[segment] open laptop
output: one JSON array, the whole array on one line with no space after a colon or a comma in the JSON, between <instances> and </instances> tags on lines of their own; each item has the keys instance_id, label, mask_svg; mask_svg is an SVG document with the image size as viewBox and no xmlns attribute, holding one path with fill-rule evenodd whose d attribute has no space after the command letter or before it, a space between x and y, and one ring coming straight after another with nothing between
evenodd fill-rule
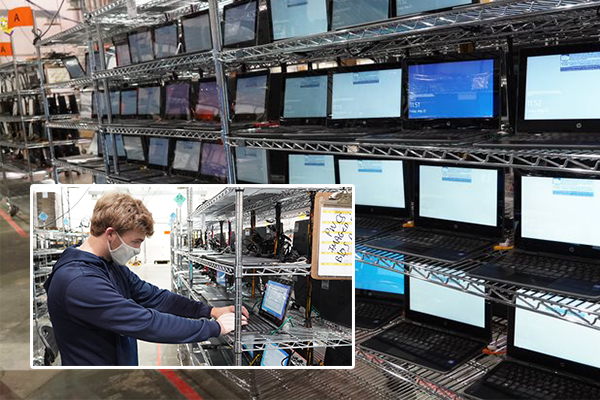
<instances>
[{"instance_id":1,"label":"open laptop","mask_svg":"<svg viewBox=\"0 0 600 400\"><path fill-rule=\"evenodd\" d=\"M119 174L115 174L114 177L128 182L164 175L163 171L154 169L148 169L146 168L149 164L147 160L145 145L142 136L126 135L123 138L126 154L127 164L119 164ZM149 149L150 154L160 152L155 149ZM157 146L162 147L161 143L155 142L154 145Z\"/></svg>"},{"instance_id":2,"label":"open laptop","mask_svg":"<svg viewBox=\"0 0 600 400\"><path fill-rule=\"evenodd\" d=\"M465 393L475 398L490 399L600 399L600 361L595 350L600 342L600 325L595 317L582 311L580 315L568 314L560 318L555 317L556 311L547 309L548 305L524 296L527 294L542 298L551 296L532 292L523 292L515 298L515 306L510 309L508 335L507 358L466 389ZM590 326L581 325L580 317L594 323ZM593 303L579 304L580 309L593 308ZM553 316L531 311L531 307L555 315ZM576 299L564 298L564 304L576 302Z\"/></svg>"},{"instance_id":3,"label":"open laptop","mask_svg":"<svg viewBox=\"0 0 600 400\"><path fill-rule=\"evenodd\" d=\"M433 165L423 163L416 166L415 215L415 228L407 228L367 242L367 246L445 262L453 263L478 255L487 249L491 249L502 237L504 210L504 170L492 168L470 168Z\"/></svg>"},{"instance_id":4,"label":"open laptop","mask_svg":"<svg viewBox=\"0 0 600 400\"><path fill-rule=\"evenodd\" d=\"M86 76L85 72L79 61L79 59L75 56L69 56L62 59L63 64L65 68L66 68L71 79L75 79L82 78Z\"/></svg>"},{"instance_id":5,"label":"open laptop","mask_svg":"<svg viewBox=\"0 0 600 400\"><path fill-rule=\"evenodd\" d=\"M408 163L398 160L351 159L339 158L338 162L339 184L355 184L356 192L355 205L357 214L355 232L356 240L364 240L389 230L401 228L403 219L408 218L411 210L410 181L410 169Z\"/></svg>"},{"instance_id":6,"label":"open laptop","mask_svg":"<svg viewBox=\"0 0 600 400\"><path fill-rule=\"evenodd\" d=\"M563 174L549 173L547 174L517 174L515 184L515 251L469 272L470 275L493 281L504 282L548 290L584 298L600 299L600 179L593 177L575 177Z\"/></svg>"},{"instance_id":7,"label":"open laptop","mask_svg":"<svg viewBox=\"0 0 600 400\"><path fill-rule=\"evenodd\" d=\"M500 129L501 108L500 104L500 56L495 54L466 55L407 60L403 66L403 76L402 89L404 93L403 116L403 131L385 135L370 136L360 139L366 142L447 143L452 144L472 142L477 139L490 137Z\"/></svg>"},{"instance_id":8,"label":"open laptop","mask_svg":"<svg viewBox=\"0 0 600 400\"><path fill-rule=\"evenodd\" d=\"M517 148L580 148L587 149L600 147L600 109L597 105L597 96L600 91L600 42L585 44L522 49L520 53L519 70L518 103L516 127L517 134L478 145L486 147Z\"/></svg>"},{"instance_id":9,"label":"open laptop","mask_svg":"<svg viewBox=\"0 0 600 400\"><path fill-rule=\"evenodd\" d=\"M364 342L362 346L372 350L441 372L448 372L481 353L491 338L491 307L487 299L472 293L484 293L484 284L472 284L469 288L470 293L450 287L458 284L458 282L447 281L443 285L419 279L426 271L412 266L410 274L404 282L405 288L405 320ZM447 273L457 272L446 268Z\"/></svg>"}]
</instances>

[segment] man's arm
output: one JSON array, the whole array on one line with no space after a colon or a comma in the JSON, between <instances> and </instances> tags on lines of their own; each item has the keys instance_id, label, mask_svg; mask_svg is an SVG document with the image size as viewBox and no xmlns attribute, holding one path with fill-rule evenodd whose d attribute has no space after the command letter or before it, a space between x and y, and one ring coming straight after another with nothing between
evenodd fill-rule
<instances>
[{"instance_id":1,"label":"man's arm","mask_svg":"<svg viewBox=\"0 0 600 400\"><path fill-rule=\"evenodd\" d=\"M154 309L148 309L131 299L127 299L117 292L110 281L106 277L98 275L83 275L71 280L64 293L64 304L68 312L74 320L78 321L120 334L147 341L165 343L185 343L206 341L209 337L217 337L221 332L221 326L217 321L197 320L192 320L164 313Z\"/></svg>"}]
</instances>

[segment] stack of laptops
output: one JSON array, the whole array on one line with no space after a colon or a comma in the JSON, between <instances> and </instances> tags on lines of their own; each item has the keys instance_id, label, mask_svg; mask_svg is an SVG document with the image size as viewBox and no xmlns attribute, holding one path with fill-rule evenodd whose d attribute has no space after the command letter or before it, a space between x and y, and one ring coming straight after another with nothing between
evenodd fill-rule
<instances>
[{"instance_id":1,"label":"stack of laptops","mask_svg":"<svg viewBox=\"0 0 600 400\"><path fill-rule=\"evenodd\" d=\"M522 291L515 299L515 307L511 307L509 323L507 358L464 391L467 395L483 399L600 399L600 361L595 350L600 342L600 326L595 317L582 311L579 315L571 314L561 318L555 318L556 311L547 309L548 305L532 299L531 295L542 298L543 294ZM581 318L589 321L597 321L592 326L581 325ZM580 309L593 308L593 303L578 304ZM564 298L564 304L574 304L575 299ZM540 314L539 309L549 314ZM532 307L539 311L531 311Z\"/></svg>"},{"instance_id":2,"label":"stack of laptops","mask_svg":"<svg viewBox=\"0 0 600 400\"><path fill-rule=\"evenodd\" d=\"M490 249L502 238L504 210L504 176L502 170L491 168L463 168L422 164L416 166L415 215L415 228L406 229L366 242L367 246L380 249L397 251L404 254L450 263L454 263L479 255L486 249Z\"/></svg>"},{"instance_id":3,"label":"stack of laptops","mask_svg":"<svg viewBox=\"0 0 600 400\"><path fill-rule=\"evenodd\" d=\"M405 282L405 320L361 344L368 349L441 372L448 372L481 353L491 338L491 306L483 297L472 293L484 293L484 285L474 284L469 286L470 293L447 286L457 285L455 282L447 282L446 286L418 279L427 272L414 266ZM454 274L458 272L446 268L445 272Z\"/></svg>"},{"instance_id":4,"label":"stack of laptops","mask_svg":"<svg viewBox=\"0 0 600 400\"><path fill-rule=\"evenodd\" d=\"M600 144L600 109L597 105L597 95L600 91L600 43L588 43L590 44L521 49L519 65L518 104L516 127L517 134L494 141L478 144L485 147L528 148L538 149L543 148L597 148Z\"/></svg>"},{"instance_id":5,"label":"stack of laptops","mask_svg":"<svg viewBox=\"0 0 600 400\"><path fill-rule=\"evenodd\" d=\"M596 300L600 298L600 179L576 177L563 174L550 173L539 175L517 175L515 185L515 251L505 255L491 263L483 265L469 272L470 275L492 281L516 284Z\"/></svg>"}]
</instances>

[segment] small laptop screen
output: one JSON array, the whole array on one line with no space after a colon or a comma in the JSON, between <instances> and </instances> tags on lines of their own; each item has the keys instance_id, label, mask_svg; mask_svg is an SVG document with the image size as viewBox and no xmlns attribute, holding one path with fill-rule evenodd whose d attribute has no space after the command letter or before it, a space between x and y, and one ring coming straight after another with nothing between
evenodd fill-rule
<instances>
[{"instance_id":1,"label":"small laptop screen","mask_svg":"<svg viewBox=\"0 0 600 400\"><path fill-rule=\"evenodd\" d=\"M124 146L126 151L128 160L139 161L145 161L145 157L142 144L142 138L139 136L124 136L123 138L124 142Z\"/></svg>"},{"instance_id":2,"label":"small laptop screen","mask_svg":"<svg viewBox=\"0 0 600 400\"><path fill-rule=\"evenodd\" d=\"M254 115L253 119L257 121L264 119L266 111L267 85L267 74L263 75L240 77L236 80L236 91L234 111L235 115Z\"/></svg>"},{"instance_id":3,"label":"small laptop screen","mask_svg":"<svg viewBox=\"0 0 600 400\"><path fill-rule=\"evenodd\" d=\"M261 358L261 366L274 367L288 366L290 357L287 352L283 350L278 348L278 346L272 343L266 343L265 349Z\"/></svg>"},{"instance_id":4,"label":"small laptop screen","mask_svg":"<svg viewBox=\"0 0 600 400\"><path fill-rule=\"evenodd\" d=\"M388 69L340 73L333 73L332 106L332 119L356 119L379 118L399 118L401 114L401 95L402 69Z\"/></svg>"},{"instance_id":5,"label":"small laptop screen","mask_svg":"<svg viewBox=\"0 0 600 400\"><path fill-rule=\"evenodd\" d=\"M583 53L558 54L527 57L527 63L525 97L525 120L561 120L600 119L600 109L597 98L600 91L600 52L581 52Z\"/></svg>"},{"instance_id":6,"label":"small laptop screen","mask_svg":"<svg viewBox=\"0 0 600 400\"><path fill-rule=\"evenodd\" d=\"M408 66L408 119L442 119L465 118L493 118L495 114L495 99L494 76L494 59L462 61L412 65Z\"/></svg>"},{"instance_id":7,"label":"small laptop screen","mask_svg":"<svg viewBox=\"0 0 600 400\"><path fill-rule=\"evenodd\" d=\"M496 226L498 218L498 172L494 169L482 169L439 166L419 165L419 216L428 218L490 226Z\"/></svg>"},{"instance_id":8,"label":"small laptop screen","mask_svg":"<svg viewBox=\"0 0 600 400\"><path fill-rule=\"evenodd\" d=\"M128 43L120 43L115 45L117 66L123 66L130 65L131 63L131 58Z\"/></svg>"},{"instance_id":9,"label":"small laptop screen","mask_svg":"<svg viewBox=\"0 0 600 400\"><path fill-rule=\"evenodd\" d=\"M111 105L111 112L113 116L119 115L120 113L120 100L121 102L120 96L120 92L118 91L110 91L109 94ZM104 96L103 92L101 96Z\"/></svg>"},{"instance_id":10,"label":"small laptop screen","mask_svg":"<svg viewBox=\"0 0 600 400\"><path fill-rule=\"evenodd\" d=\"M398 0L396 5L397 11L397 16L399 17L412 14L425 12L465 5L472 4L473 0Z\"/></svg>"},{"instance_id":11,"label":"small laptop screen","mask_svg":"<svg viewBox=\"0 0 600 400\"><path fill-rule=\"evenodd\" d=\"M121 92L121 115L125 116L130 115L137 115L137 90L125 90Z\"/></svg>"},{"instance_id":12,"label":"small laptop screen","mask_svg":"<svg viewBox=\"0 0 600 400\"><path fill-rule=\"evenodd\" d=\"M126 153L125 149L122 135L116 134L118 135L113 135L116 137L117 149L117 153L119 157L125 157ZM112 135L106 133L105 138L105 142L108 150L108 154L112 156Z\"/></svg>"},{"instance_id":13,"label":"small laptop screen","mask_svg":"<svg viewBox=\"0 0 600 400\"><path fill-rule=\"evenodd\" d=\"M156 59L175 55L177 54L178 44L178 31L176 23L167 25L155 28L154 33L154 49Z\"/></svg>"},{"instance_id":14,"label":"small laptop screen","mask_svg":"<svg viewBox=\"0 0 600 400\"><path fill-rule=\"evenodd\" d=\"M527 309L516 308L515 313L514 336L514 346L520 348L590 366L600 369L600 358L595 350L600 342L600 324L593 315L581 311L578 315L567 312L565 317L557 318L528 310L535 306L546 312L563 315L568 310L558 306L553 310L549 310L547 303L541 304L535 300L529 299L525 300L522 296L517 296L515 305L527 308ZM577 304L580 309L593 308L593 303L582 303L578 300L565 298L564 303ZM581 325L580 317L586 320L596 328Z\"/></svg>"},{"instance_id":15,"label":"small laptop screen","mask_svg":"<svg viewBox=\"0 0 600 400\"><path fill-rule=\"evenodd\" d=\"M335 184L335 174L334 157L331 155L313 155L291 154L289 157L289 184Z\"/></svg>"},{"instance_id":16,"label":"small laptop screen","mask_svg":"<svg viewBox=\"0 0 600 400\"><path fill-rule=\"evenodd\" d=\"M223 44L225 46L233 45L239 43L251 41L255 40L256 34L255 30L257 14L257 1L250 1L250 2L226 8L224 12L224 21Z\"/></svg>"},{"instance_id":17,"label":"small laptop screen","mask_svg":"<svg viewBox=\"0 0 600 400\"><path fill-rule=\"evenodd\" d=\"M227 180L226 154L223 145L211 143L204 143L202 146L201 171L202 175L218 178L221 180Z\"/></svg>"},{"instance_id":18,"label":"small laptop screen","mask_svg":"<svg viewBox=\"0 0 600 400\"><path fill-rule=\"evenodd\" d=\"M199 83L197 100L195 108L195 118L198 120L209 121L220 122L220 108L218 88L216 81L205 81Z\"/></svg>"},{"instance_id":19,"label":"small laptop screen","mask_svg":"<svg viewBox=\"0 0 600 400\"><path fill-rule=\"evenodd\" d=\"M175 154L173 162L173 169L182 171L197 172L199 171L200 163L201 145L201 141L192 141L178 140L176 143Z\"/></svg>"},{"instance_id":20,"label":"small laptop screen","mask_svg":"<svg viewBox=\"0 0 600 400\"><path fill-rule=\"evenodd\" d=\"M396 272L357 261L355 263L355 288L358 289L372 291L395 294L401 295L404 294L404 275L400 272Z\"/></svg>"},{"instance_id":21,"label":"small laptop screen","mask_svg":"<svg viewBox=\"0 0 600 400\"><path fill-rule=\"evenodd\" d=\"M149 155L148 159L150 164L162 166L168 166L169 140L168 138L159 138L151 137L149 147Z\"/></svg>"},{"instance_id":22,"label":"small laptop screen","mask_svg":"<svg viewBox=\"0 0 600 400\"><path fill-rule=\"evenodd\" d=\"M75 79L80 78L85 76L85 73L77 57L68 57L63 59L63 63L69 74L71 79Z\"/></svg>"},{"instance_id":23,"label":"small laptop screen","mask_svg":"<svg viewBox=\"0 0 600 400\"><path fill-rule=\"evenodd\" d=\"M328 27L327 14L327 5L326 0L271 0L270 4L270 8L273 30L273 38L276 40L302 36L306 36L326 32Z\"/></svg>"},{"instance_id":24,"label":"small laptop screen","mask_svg":"<svg viewBox=\"0 0 600 400\"><path fill-rule=\"evenodd\" d=\"M389 0L371 0L367 1L361 0L332 0L332 29L338 29L340 28L386 20L389 15Z\"/></svg>"},{"instance_id":25,"label":"small laptop screen","mask_svg":"<svg viewBox=\"0 0 600 400\"><path fill-rule=\"evenodd\" d=\"M178 116L182 117L187 115L189 112L189 97L190 87L189 83L178 83L176 84L170 84L166 86L166 91L165 114L168 116Z\"/></svg>"},{"instance_id":26,"label":"small laptop screen","mask_svg":"<svg viewBox=\"0 0 600 400\"><path fill-rule=\"evenodd\" d=\"M592 246L600 248L600 180L523 176L521 182L521 236L525 238Z\"/></svg>"},{"instance_id":27,"label":"small laptop screen","mask_svg":"<svg viewBox=\"0 0 600 400\"><path fill-rule=\"evenodd\" d=\"M410 274L410 289L409 298L410 310L482 328L486 327L486 301L483 297L458 289L458 283L451 281L445 283L445 286L439 284L426 281L417 277L427 276L427 270L421 269L417 267L412 267ZM471 284L468 290L474 293L484 293L486 287L482 284ZM466 286L467 282L462 282L462 286ZM454 286L456 288L446 287L446 286Z\"/></svg>"},{"instance_id":28,"label":"small laptop screen","mask_svg":"<svg viewBox=\"0 0 600 400\"><path fill-rule=\"evenodd\" d=\"M328 90L328 75L316 75L318 76L294 77L286 78L285 83L284 104L283 117L287 119L292 118L323 118L327 117Z\"/></svg>"},{"instance_id":29,"label":"small laptop screen","mask_svg":"<svg viewBox=\"0 0 600 400\"><path fill-rule=\"evenodd\" d=\"M226 286L226 275L224 272L218 271L217 272L216 279L216 283L223 286Z\"/></svg>"},{"instance_id":30,"label":"small laptop screen","mask_svg":"<svg viewBox=\"0 0 600 400\"><path fill-rule=\"evenodd\" d=\"M154 60L152 35L151 31L147 30L145 31L130 34L129 39L129 44L131 59L132 63L137 63Z\"/></svg>"},{"instance_id":31,"label":"small laptop screen","mask_svg":"<svg viewBox=\"0 0 600 400\"><path fill-rule=\"evenodd\" d=\"M194 17L182 19L183 37L186 53L205 51L212 49L212 41L210 28L209 13L204 13Z\"/></svg>"},{"instance_id":32,"label":"small laptop screen","mask_svg":"<svg viewBox=\"0 0 600 400\"><path fill-rule=\"evenodd\" d=\"M404 188L404 182L403 161L387 160L374 160L367 159L363 160L339 160L339 172L341 184L354 184L357 190L356 193L355 204L368 206L381 207L406 208Z\"/></svg>"},{"instance_id":33,"label":"small laptop screen","mask_svg":"<svg viewBox=\"0 0 600 400\"><path fill-rule=\"evenodd\" d=\"M236 163L236 171L238 180L250 183L269 183L269 178L268 157L267 150L263 149L258 149L243 147L235 147Z\"/></svg>"},{"instance_id":34,"label":"small laptop screen","mask_svg":"<svg viewBox=\"0 0 600 400\"><path fill-rule=\"evenodd\" d=\"M138 115L143 116L159 116L161 109L161 86L156 86L154 87L140 87L138 90Z\"/></svg>"},{"instance_id":35,"label":"small laptop screen","mask_svg":"<svg viewBox=\"0 0 600 400\"><path fill-rule=\"evenodd\" d=\"M261 307L263 311L264 311L278 319L283 319L287 304L291 288L291 286L285 285L275 281L268 281L267 287Z\"/></svg>"}]
</instances>

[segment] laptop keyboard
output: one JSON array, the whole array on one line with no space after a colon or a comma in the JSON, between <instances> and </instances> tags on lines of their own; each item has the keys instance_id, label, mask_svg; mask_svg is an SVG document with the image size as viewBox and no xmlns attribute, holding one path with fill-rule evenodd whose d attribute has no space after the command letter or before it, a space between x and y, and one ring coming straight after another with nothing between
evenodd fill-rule
<instances>
[{"instance_id":1,"label":"laptop keyboard","mask_svg":"<svg viewBox=\"0 0 600 400\"><path fill-rule=\"evenodd\" d=\"M589 264L581 262L556 258L519 253L512 253L500 259L497 263L504 268L515 270L513 271L551 279L570 278L584 281L594 283L600 282L600 265Z\"/></svg>"},{"instance_id":2,"label":"laptop keyboard","mask_svg":"<svg viewBox=\"0 0 600 400\"><path fill-rule=\"evenodd\" d=\"M484 380L485 384L503 392L513 394L513 398L534 399L596 399L600 398L600 388L563 376L557 374L511 362L503 362L488 375Z\"/></svg>"},{"instance_id":3,"label":"laptop keyboard","mask_svg":"<svg viewBox=\"0 0 600 400\"><path fill-rule=\"evenodd\" d=\"M420 230L409 230L404 231L400 234L389 236L389 238L407 243L416 246L429 248L436 247L442 248L458 252L462 252L466 253L472 251L473 249L482 247L489 243L490 241L465 237L450 235L439 234Z\"/></svg>"},{"instance_id":4,"label":"laptop keyboard","mask_svg":"<svg viewBox=\"0 0 600 400\"><path fill-rule=\"evenodd\" d=\"M356 219L356 224L357 228L364 229L384 229L399 225L399 222L394 220L377 218L372 217L358 216Z\"/></svg>"},{"instance_id":5,"label":"laptop keyboard","mask_svg":"<svg viewBox=\"0 0 600 400\"><path fill-rule=\"evenodd\" d=\"M357 320L360 319L378 320L382 321L401 315L402 307L389 304L376 303L364 302L357 302L355 308L355 317Z\"/></svg>"}]
</instances>

